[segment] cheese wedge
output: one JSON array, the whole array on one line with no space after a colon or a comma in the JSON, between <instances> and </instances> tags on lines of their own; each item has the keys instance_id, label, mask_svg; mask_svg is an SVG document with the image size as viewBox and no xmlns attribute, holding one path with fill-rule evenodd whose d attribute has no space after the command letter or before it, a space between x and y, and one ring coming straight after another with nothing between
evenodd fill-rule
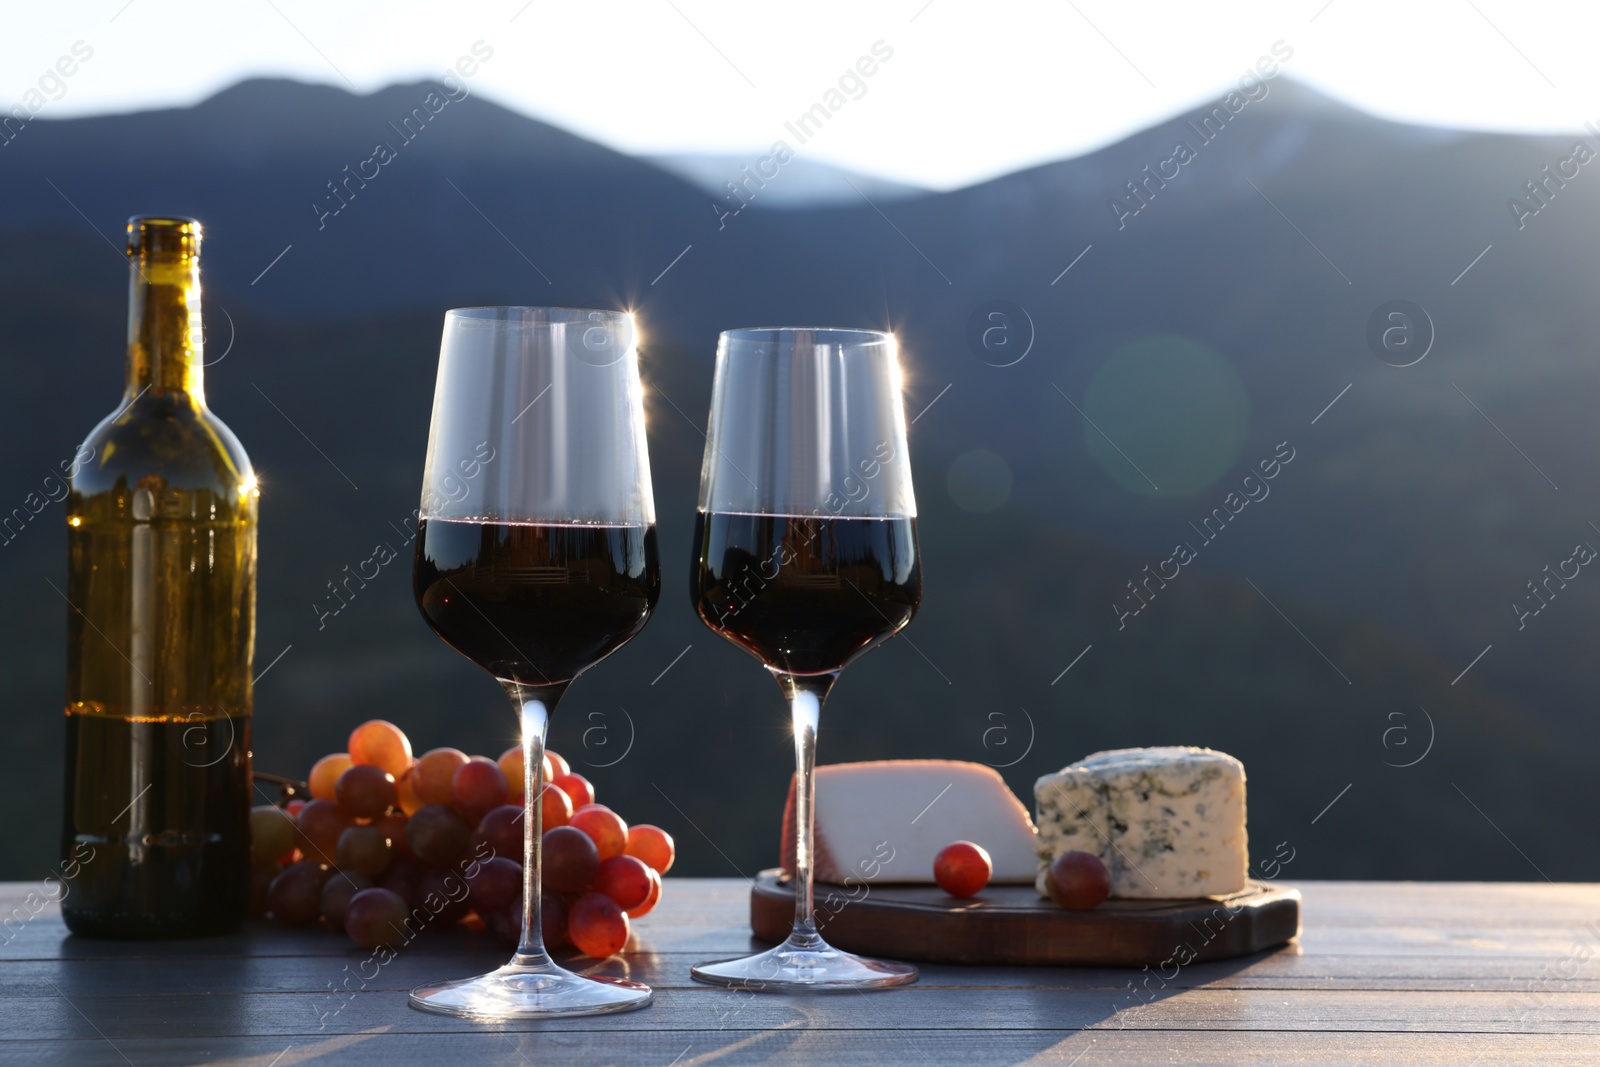
<instances>
[{"instance_id":1,"label":"cheese wedge","mask_svg":"<svg viewBox=\"0 0 1600 1067\"><path fill-rule=\"evenodd\" d=\"M1076 850L1098 855L1111 874L1113 898L1189 898L1230 894L1246 888L1248 860L1244 769L1239 759L1210 749L1189 747L1157 747L1099 752L1035 782L1039 842L1036 886L1046 896L1046 870L1057 855Z\"/></svg>"},{"instance_id":2,"label":"cheese wedge","mask_svg":"<svg viewBox=\"0 0 1600 1067\"><path fill-rule=\"evenodd\" d=\"M905 760L819 765L815 773L814 879L821 883L851 885L867 882L933 883L933 858L946 846L959 840L969 840L987 849L993 864L992 883L1026 884L1035 878L1037 839L1026 809L993 768L978 763L936 760ZM794 871L794 791L792 782L784 814L781 853L783 868Z\"/></svg>"}]
</instances>

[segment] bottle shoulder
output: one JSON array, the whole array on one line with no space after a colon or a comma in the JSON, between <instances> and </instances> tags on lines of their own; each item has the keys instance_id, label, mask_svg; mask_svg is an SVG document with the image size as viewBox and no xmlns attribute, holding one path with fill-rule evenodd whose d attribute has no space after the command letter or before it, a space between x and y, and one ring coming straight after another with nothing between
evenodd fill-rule
<instances>
[{"instance_id":1,"label":"bottle shoulder","mask_svg":"<svg viewBox=\"0 0 1600 1067\"><path fill-rule=\"evenodd\" d=\"M123 402L89 433L75 456L70 481L71 494L83 499L140 486L187 493L206 493L223 498L255 497L255 477L247 453L230 428L203 404L177 392L146 392Z\"/></svg>"}]
</instances>

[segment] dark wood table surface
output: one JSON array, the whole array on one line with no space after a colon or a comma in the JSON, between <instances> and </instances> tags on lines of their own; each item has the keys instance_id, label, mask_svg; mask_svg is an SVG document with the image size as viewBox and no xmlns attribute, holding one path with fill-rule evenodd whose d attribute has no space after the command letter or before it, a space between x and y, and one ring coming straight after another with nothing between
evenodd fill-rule
<instances>
[{"instance_id":1,"label":"dark wood table surface","mask_svg":"<svg viewBox=\"0 0 1600 1067\"><path fill-rule=\"evenodd\" d=\"M505 949L471 930L427 931L383 966L340 936L253 923L238 936L182 942L108 942L71 938L35 884L0 884L0 1064L214 1064L232 1067L287 1067L307 1063L408 1065L631 1064L674 1067L709 1064L1167 1064L1600 1064L1600 885L1304 882L1304 931L1298 942L1268 953L1155 974L1124 970L926 966L919 984L897 990L804 997L734 992L697 985L688 976L691 963L750 950L747 882L668 878L664 904L638 924L628 954L587 969L642 980L656 987L656 1002L642 1011L594 1018L484 1025L413 1011L404 991L423 981L474 974L504 962Z\"/></svg>"}]
</instances>

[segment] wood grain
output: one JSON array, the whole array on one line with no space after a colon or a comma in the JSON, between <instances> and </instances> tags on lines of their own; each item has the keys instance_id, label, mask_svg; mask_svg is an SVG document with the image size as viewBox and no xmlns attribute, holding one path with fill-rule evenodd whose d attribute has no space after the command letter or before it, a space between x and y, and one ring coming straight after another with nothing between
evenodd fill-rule
<instances>
[{"instance_id":1,"label":"wood grain","mask_svg":"<svg viewBox=\"0 0 1600 1067\"><path fill-rule=\"evenodd\" d=\"M236 936L181 942L97 942L68 937L52 905L0 930L0 1064L216 1064L228 1067L283 1067L316 1062L404 1067L440 1063L693 1065L759 1063L942 1064L1157 1064L1595 1064L1600 1056L1600 885L1302 883L1303 936L1278 950L1164 971L1153 969L925 965L916 986L868 995L794 997L741 993L697 985L686 974L692 962L750 952L749 881L669 879L662 908L638 923L627 954L606 962L572 961L597 973L640 977L658 989L655 1005L621 1016L488 1026L417 1013L405 1007L405 991L417 982L478 972L502 962L506 950L483 934L461 929L428 931L369 979L361 976L365 954L334 933L254 924ZM0 884L0 915L21 904L34 886Z\"/></svg>"},{"instance_id":2,"label":"wood grain","mask_svg":"<svg viewBox=\"0 0 1600 1067\"><path fill-rule=\"evenodd\" d=\"M1295 890L1253 881L1243 892L1225 898L1181 901L1109 900L1091 911L1068 911L1039 896L1033 886L991 886L970 899L958 901L931 885L864 884L849 892L829 886L817 886L813 910L820 934L834 947L864 955L916 961L1029 966L1050 965L1159 966L1234 958L1286 943L1300 930L1300 893ZM762 871L751 890L751 927L758 938L775 944L789 935L795 909L793 882L779 869Z\"/></svg>"}]
</instances>

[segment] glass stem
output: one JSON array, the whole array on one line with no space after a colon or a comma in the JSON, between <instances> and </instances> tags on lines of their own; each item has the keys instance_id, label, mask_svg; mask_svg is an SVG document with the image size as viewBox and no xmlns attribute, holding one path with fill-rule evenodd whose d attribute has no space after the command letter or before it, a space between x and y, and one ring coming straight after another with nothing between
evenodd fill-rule
<instances>
[{"instance_id":1,"label":"glass stem","mask_svg":"<svg viewBox=\"0 0 1600 1067\"><path fill-rule=\"evenodd\" d=\"M788 942L791 947L814 948L824 944L815 925L813 901L814 849L814 773L817 732L822 705L838 674L828 674L800 676L780 674L778 678L790 703L796 758L795 801L795 915L794 926Z\"/></svg>"},{"instance_id":2,"label":"glass stem","mask_svg":"<svg viewBox=\"0 0 1600 1067\"><path fill-rule=\"evenodd\" d=\"M512 962L514 966L545 967L554 965L543 944L541 908L542 860L542 794L544 786L543 767L549 715L566 686L532 686L502 679L502 683L519 715L524 769L524 822L522 863L524 872L522 929L518 951Z\"/></svg>"}]
</instances>

